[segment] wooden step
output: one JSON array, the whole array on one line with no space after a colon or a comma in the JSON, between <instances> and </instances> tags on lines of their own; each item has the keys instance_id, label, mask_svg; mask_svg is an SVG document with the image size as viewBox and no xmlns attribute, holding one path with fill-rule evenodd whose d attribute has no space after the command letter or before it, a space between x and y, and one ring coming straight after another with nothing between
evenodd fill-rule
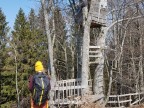
<instances>
[{"instance_id":1,"label":"wooden step","mask_svg":"<svg viewBox=\"0 0 144 108\"><path fill-rule=\"evenodd\" d=\"M97 55L89 55L90 58L99 58L103 56Z\"/></svg>"},{"instance_id":2,"label":"wooden step","mask_svg":"<svg viewBox=\"0 0 144 108\"><path fill-rule=\"evenodd\" d=\"M93 48L98 49L102 47L98 46L89 46L89 48Z\"/></svg>"},{"instance_id":3,"label":"wooden step","mask_svg":"<svg viewBox=\"0 0 144 108\"><path fill-rule=\"evenodd\" d=\"M96 54L100 53L100 51L89 51L89 54Z\"/></svg>"},{"instance_id":4,"label":"wooden step","mask_svg":"<svg viewBox=\"0 0 144 108\"><path fill-rule=\"evenodd\" d=\"M89 64L98 64L100 62L96 61L92 61L94 62L89 62Z\"/></svg>"}]
</instances>

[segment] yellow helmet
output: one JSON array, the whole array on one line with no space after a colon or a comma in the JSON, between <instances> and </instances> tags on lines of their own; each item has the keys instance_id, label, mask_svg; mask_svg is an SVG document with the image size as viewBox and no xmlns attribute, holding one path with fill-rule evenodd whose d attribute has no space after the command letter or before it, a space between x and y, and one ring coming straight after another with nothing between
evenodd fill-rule
<instances>
[{"instance_id":1,"label":"yellow helmet","mask_svg":"<svg viewBox=\"0 0 144 108\"><path fill-rule=\"evenodd\" d=\"M37 61L35 64L35 71L38 72L42 72L44 69L43 65L41 61Z\"/></svg>"}]
</instances>

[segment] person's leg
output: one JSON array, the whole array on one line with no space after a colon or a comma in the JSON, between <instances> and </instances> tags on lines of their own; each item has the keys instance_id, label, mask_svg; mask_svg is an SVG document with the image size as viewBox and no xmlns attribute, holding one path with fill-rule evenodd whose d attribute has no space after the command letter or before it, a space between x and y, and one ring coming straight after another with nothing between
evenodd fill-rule
<instances>
[{"instance_id":1,"label":"person's leg","mask_svg":"<svg viewBox=\"0 0 144 108\"><path fill-rule=\"evenodd\" d=\"M29 108L44 108L40 106L34 104L33 100L31 98L31 107Z\"/></svg>"},{"instance_id":2,"label":"person's leg","mask_svg":"<svg viewBox=\"0 0 144 108\"><path fill-rule=\"evenodd\" d=\"M47 101L42 105L43 107L41 108L48 108L49 106L48 105L48 101Z\"/></svg>"},{"instance_id":3,"label":"person's leg","mask_svg":"<svg viewBox=\"0 0 144 108\"><path fill-rule=\"evenodd\" d=\"M48 105L48 101L47 101L43 104L39 106L35 105L34 104L33 100L31 98L31 107L29 108L48 108L49 106Z\"/></svg>"},{"instance_id":4,"label":"person's leg","mask_svg":"<svg viewBox=\"0 0 144 108\"><path fill-rule=\"evenodd\" d=\"M46 108L49 108L48 103L48 101L46 101Z\"/></svg>"},{"instance_id":5,"label":"person's leg","mask_svg":"<svg viewBox=\"0 0 144 108\"><path fill-rule=\"evenodd\" d=\"M31 107L29 108L34 108L34 104L32 98L31 99L31 103L30 101L31 105L30 103Z\"/></svg>"}]
</instances>

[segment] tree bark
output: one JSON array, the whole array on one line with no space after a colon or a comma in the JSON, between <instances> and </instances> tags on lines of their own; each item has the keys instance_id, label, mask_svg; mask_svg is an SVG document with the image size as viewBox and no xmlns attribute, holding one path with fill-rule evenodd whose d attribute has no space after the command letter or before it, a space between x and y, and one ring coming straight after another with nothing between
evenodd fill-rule
<instances>
[{"instance_id":1,"label":"tree bark","mask_svg":"<svg viewBox=\"0 0 144 108\"><path fill-rule=\"evenodd\" d=\"M14 59L15 57L15 71L16 75L15 82L16 80L16 85L17 99L17 107L20 108L20 102L19 95L18 82L18 77L17 79L18 75L18 71L17 58L17 52L15 48L16 47L12 47L14 48L15 55Z\"/></svg>"},{"instance_id":2,"label":"tree bark","mask_svg":"<svg viewBox=\"0 0 144 108\"><path fill-rule=\"evenodd\" d=\"M88 92L88 80L89 66L89 50L90 36L90 25L91 21L90 20L90 16L87 17L88 11L87 7L84 7L83 10L83 22L84 32L83 37L82 52L82 77L81 75L82 81L82 87L85 89L81 92L84 92L81 94L86 95Z\"/></svg>"},{"instance_id":3,"label":"tree bark","mask_svg":"<svg viewBox=\"0 0 144 108\"><path fill-rule=\"evenodd\" d=\"M55 71L53 57L53 50L52 39L50 35L49 20L48 14L46 8L45 3L46 5L46 1L45 0L41 0L42 5L44 10L45 24L46 29L46 33L48 41L48 51L49 57L50 65L49 69L50 67L51 79L51 88L52 90L50 92L50 102L54 101L53 100L54 95L54 91L52 91L55 85L56 80ZM52 0L50 0L49 3L52 3ZM53 108L52 104L50 103L52 105L49 105ZM53 4L48 4L51 5ZM51 7L50 5L49 7Z\"/></svg>"},{"instance_id":4,"label":"tree bark","mask_svg":"<svg viewBox=\"0 0 144 108\"><path fill-rule=\"evenodd\" d=\"M144 82L143 75L144 77L143 72L143 47L142 49L143 45L143 40L142 42L143 38L141 34L140 39L140 59L139 63L140 67L139 65L140 70L139 68L140 72L140 88L142 92L144 89Z\"/></svg>"},{"instance_id":5,"label":"tree bark","mask_svg":"<svg viewBox=\"0 0 144 108\"><path fill-rule=\"evenodd\" d=\"M101 101L103 99L104 95L104 90L103 92L104 86L104 78L103 74L104 64L104 55L105 41L105 34L104 34L106 29L104 28L106 27L102 27L102 29L99 38L98 36L97 45L100 46L101 50L100 54L98 55L100 55L99 62L97 66L95 71L95 75L93 81L94 79L93 87L93 91L95 95L101 98Z\"/></svg>"},{"instance_id":6,"label":"tree bark","mask_svg":"<svg viewBox=\"0 0 144 108\"><path fill-rule=\"evenodd\" d=\"M77 55L77 78L81 78L82 70L82 30L78 28L78 32L77 30L78 33L76 37L77 41L76 49L77 53L76 57Z\"/></svg>"}]
</instances>

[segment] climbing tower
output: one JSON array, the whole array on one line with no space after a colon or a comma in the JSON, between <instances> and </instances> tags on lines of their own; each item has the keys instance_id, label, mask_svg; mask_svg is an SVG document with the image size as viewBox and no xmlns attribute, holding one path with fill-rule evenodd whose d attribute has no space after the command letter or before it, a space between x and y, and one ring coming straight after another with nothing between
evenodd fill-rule
<instances>
[{"instance_id":1,"label":"climbing tower","mask_svg":"<svg viewBox=\"0 0 144 108\"><path fill-rule=\"evenodd\" d=\"M86 9L80 9L82 10L78 12L83 12L83 16L81 13L77 14L80 19L81 20L78 20L79 25L82 25L84 30L83 38L82 51L82 70L81 74L82 81L82 85L84 88L88 88L88 80L91 79L92 79L92 90L88 89L87 91L93 91L91 92L96 98L97 99L103 100L104 96L104 80L103 76L104 62L104 49L106 48L105 45L105 38L106 22L107 4L107 0L88 0L87 7L82 7ZM95 38L93 37L91 31L94 31L96 35ZM92 65L93 69L91 70L90 68ZM84 92L84 94L86 93L88 92ZM79 16L82 15L81 17ZM87 15L84 15L85 14Z\"/></svg>"},{"instance_id":2,"label":"climbing tower","mask_svg":"<svg viewBox=\"0 0 144 108\"><path fill-rule=\"evenodd\" d=\"M94 39L90 39L92 38L91 33L90 36L89 53L89 66L92 67L91 66L95 68L95 70L92 70L93 72L92 71L91 73L91 69L89 69L91 74L91 78L93 79L93 90L92 90L94 94L97 98L101 100L102 103L104 96L104 80L103 76L104 62L104 49L106 48L105 45L105 38L106 20L107 4L107 0L89 0L90 5L89 10L91 18L91 24L90 26L91 30L95 30L95 31L97 35Z\"/></svg>"},{"instance_id":3,"label":"climbing tower","mask_svg":"<svg viewBox=\"0 0 144 108\"><path fill-rule=\"evenodd\" d=\"M78 27L77 32L78 32L77 37L77 78L73 79L62 80L56 81L56 83L53 89L54 93L54 97L52 102L56 107L60 107L64 108L66 105L66 108L71 107L73 105L77 107L81 104L82 105L85 103L98 102L103 103L104 97L104 73L103 75L104 67L104 54L106 48L105 43L105 39L107 27L106 21L107 7L107 0L78 0L80 1L78 5L76 7L75 17L75 21ZM144 101L144 92L140 93L135 93L123 94L121 95L117 93L118 94L112 95L110 94L107 99L107 103L106 107L117 107L121 108L123 106L130 106ZM110 73L110 77L112 76Z\"/></svg>"},{"instance_id":4,"label":"climbing tower","mask_svg":"<svg viewBox=\"0 0 144 108\"><path fill-rule=\"evenodd\" d=\"M60 104L64 105L71 104L80 104L87 100L84 100L83 102L82 97L83 95L87 94L91 99L87 99L91 101L93 96L93 101L98 100L102 100L104 96L103 89L104 84L103 83L103 78L104 58L105 40L105 36L106 20L106 16L107 0L80 0L79 6L77 6L77 11L75 15L75 21L79 27L80 29L77 38L77 58L78 68L77 66L78 72L76 73L79 73L77 78L73 79L58 81L54 89L55 93L54 102L54 104L60 105ZM91 34L90 31L92 30L95 29L99 31L94 31L97 33L97 37L94 39L91 38ZM90 66L91 68L92 64L95 69L94 71L91 71ZM86 10L88 12L86 17L84 11ZM82 91L88 91L87 93ZM86 37L86 42L85 40ZM94 76L92 77L89 76Z\"/></svg>"}]
</instances>

